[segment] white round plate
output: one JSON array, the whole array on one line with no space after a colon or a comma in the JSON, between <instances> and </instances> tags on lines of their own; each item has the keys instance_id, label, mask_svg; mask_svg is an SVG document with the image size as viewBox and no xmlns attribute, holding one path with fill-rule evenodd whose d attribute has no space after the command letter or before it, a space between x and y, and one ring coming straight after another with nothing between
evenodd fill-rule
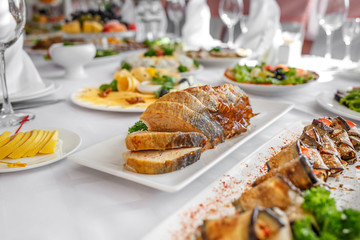
<instances>
[{"instance_id":1,"label":"white round plate","mask_svg":"<svg viewBox=\"0 0 360 240\"><path fill-rule=\"evenodd\" d=\"M80 92L84 89L79 89L71 94L71 101L76 105L86 108L94 110L106 111L111 112L139 112L137 113L144 112L145 110L145 108L132 108L114 107L110 107L98 105L94 105L90 103L79 101L81 100L76 99L76 97L78 94L78 92Z\"/></svg>"},{"instance_id":2,"label":"white round plate","mask_svg":"<svg viewBox=\"0 0 360 240\"><path fill-rule=\"evenodd\" d=\"M56 158L35 164L29 165L25 167L7 168L2 168L0 169L0 173L11 172L15 172L20 171L27 170L40 167L54 163L63 159L78 149L82 141L80 136L74 132L69 130L56 128L40 128L43 130L53 130L58 129L59 133L59 138L62 142L62 154ZM26 163L26 159L30 160L35 158L38 156L34 156L36 157L30 158L18 159L19 162ZM24 130L21 131L28 131L32 129L25 130L29 127L24 127ZM14 129L8 130L14 132ZM7 129L1 129L4 131Z\"/></svg>"},{"instance_id":3,"label":"white round plate","mask_svg":"<svg viewBox=\"0 0 360 240\"><path fill-rule=\"evenodd\" d=\"M316 98L318 104L327 110L336 114L355 120L360 121L360 113L357 112L352 110L341 104L337 101L334 98L335 92L321 92Z\"/></svg>"},{"instance_id":4,"label":"white round plate","mask_svg":"<svg viewBox=\"0 0 360 240\"><path fill-rule=\"evenodd\" d=\"M298 90L308 87L313 81L309 81L308 83L296 85L270 85L254 84L242 83L234 81L230 79L223 75L223 80L229 83L237 85L246 92L252 94L270 96L275 95L279 96L280 95L286 95Z\"/></svg>"},{"instance_id":5,"label":"white round plate","mask_svg":"<svg viewBox=\"0 0 360 240\"><path fill-rule=\"evenodd\" d=\"M35 91L26 91L26 90L12 94L11 93L9 97L11 102L17 102L35 99L38 98L44 97L53 93L57 91L61 88L61 85L59 83L55 83L50 81L44 81L45 87L37 90ZM0 99L0 104L2 101L2 99Z\"/></svg>"}]
</instances>

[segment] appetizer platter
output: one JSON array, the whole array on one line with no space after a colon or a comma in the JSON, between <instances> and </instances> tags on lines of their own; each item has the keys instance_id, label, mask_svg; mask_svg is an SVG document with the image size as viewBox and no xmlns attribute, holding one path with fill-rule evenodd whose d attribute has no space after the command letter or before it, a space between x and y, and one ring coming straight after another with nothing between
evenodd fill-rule
<instances>
[{"instance_id":1,"label":"appetizer platter","mask_svg":"<svg viewBox=\"0 0 360 240\"><path fill-rule=\"evenodd\" d=\"M237 64L234 68L229 68L225 70L223 77L224 80L229 83L236 84L246 91L250 93L263 95L288 94L292 92L306 87L317 80L319 77L318 73L297 68L292 68L285 65L270 66L263 63L262 64L253 66L241 65Z\"/></svg>"},{"instance_id":2,"label":"appetizer platter","mask_svg":"<svg viewBox=\"0 0 360 240\"><path fill-rule=\"evenodd\" d=\"M148 130L128 134L124 134L96 145L72 155L68 159L83 165L120 177L161 190L172 192L180 190L229 154L242 144L290 110L294 106L284 103L277 103L256 99L250 99L251 107L247 100L247 96L235 86L225 85L212 88L208 86L195 87L167 94L148 107L140 118L146 124L139 122L128 130L144 130L144 124ZM207 108L218 107L209 103L216 95L221 99L224 94L235 94L232 100L243 106L238 108L230 102L223 104L228 104L229 109L224 106L214 111L220 113L216 121L214 116L206 115ZM206 93L198 97L209 101L206 108L195 112L195 108L204 106L199 100L189 101L193 95L201 94ZM240 119L232 119L233 111L239 111ZM166 124L166 121L177 122L177 124ZM245 121L250 119L250 127ZM241 101L237 101L238 98L245 98ZM201 89L208 88L208 92ZM222 126L214 128L217 124ZM157 159L158 154L163 155ZM152 141L154 136L157 141ZM183 140L184 144L179 144Z\"/></svg>"},{"instance_id":3,"label":"appetizer platter","mask_svg":"<svg viewBox=\"0 0 360 240\"><path fill-rule=\"evenodd\" d=\"M181 90L194 85L194 81L192 77L182 77L178 74L172 73L165 69L158 69L151 67L140 67L132 69L130 72L125 65L123 68L115 73L110 84L103 84L98 87L91 87L83 88L73 93L71 97L72 102L80 106L96 110L119 112L142 112L152 103L162 96L172 91Z\"/></svg>"},{"instance_id":4,"label":"appetizer platter","mask_svg":"<svg viewBox=\"0 0 360 240\"><path fill-rule=\"evenodd\" d=\"M0 135L0 173L22 171L45 166L63 159L78 149L81 143L81 139L79 135L74 132L64 129L47 128L33 129L27 126L22 129L12 133L13 129L4 129Z\"/></svg>"},{"instance_id":5,"label":"appetizer platter","mask_svg":"<svg viewBox=\"0 0 360 240\"><path fill-rule=\"evenodd\" d=\"M353 119L359 121L360 121L360 113L356 111L352 110L339 102L339 101L335 99L335 97L337 93L335 92L326 91L321 93L316 97L316 99L317 103L322 107L327 110L336 114L342 115L342 116ZM343 91L347 91L345 88L344 90L340 90Z\"/></svg>"},{"instance_id":6,"label":"appetizer platter","mask_svg":"<svg viewBox=\"0 0 360 240\"><path fill-rule=\"evenodd\" d=\"M177 73L184 74L193 73L196 71L202 70L204 68L197 61L190 58L184 54L180 51L178 51L174 45L170 44L171 45L152 45L148 50L143 53L130 55L123 60L121 64L121 69L125 66L130 70L137 67L150 67L152 66L156 68L165 69L173 73Z\"/></svg>"},{"instance_id":7,"label":"appetizer platter","mask_svg":"<svg viewBox=\"0 0 360 240\"><path fill-rule=\"evenodd\" d=\"M357 199L360 188L358 184L358 170L359 130L355 124L340 117L315 119L311 122L297 122L266 143L199 194L176 213L167 219L143 239L223 239L227 237L238 239L321 239L326 236L332 239L359 239L359 225L360 213Z\"/></svg>"},{"instance_id":8,"label":"appetizer platter","mask_svg":"<svg viewBox=\"0 0 360 240\"><path fill-rule=\"evenodd\" d=\"M226 65L228 66L233 64L237 62L242 59L249 57L251 54L251 50L247 49L232 49L216 47L209 50L201 49L200 49L196 51L186 51L186 55L191 58L197 60L200 64L207 65Z\"/></svg>"}]
</instances>

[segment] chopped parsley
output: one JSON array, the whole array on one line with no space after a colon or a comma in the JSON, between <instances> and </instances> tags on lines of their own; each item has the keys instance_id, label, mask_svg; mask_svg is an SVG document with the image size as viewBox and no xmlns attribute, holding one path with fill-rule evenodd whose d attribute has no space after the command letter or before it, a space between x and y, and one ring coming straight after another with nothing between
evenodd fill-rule
<instances>
[{"instance_id":1,"label":"chopped parsley","mask_svg":"<svg viewBox=\"0 0 360 240\"><path fill-rule=\"evenodd\" d=\"M131 70L131 65L128 63L124 61L123 61L121 65L121 69L125 69L129 71Z\"/></svg>"},{"instance_id":2,"label":"chopped parsley","mask_svg":"<svg viewBox=\"0 0 360 240\"><path fill-rule=\"evenodd\" d=\"M133 125L133 126L128 129L128 132L129 134L135 132L140 131L144 131L148 130L148 128L144 122L140 120Z\"/></svg>"},{"instance_id":3,"label":"chopped parsley","mask_svg":"<svg viewBox=\"0 0 360 240\"><path fill-rule=\"evenodd\" d=\"M178 71L181 72L187 72L188 70L189 69L185 66L181 65L178 67Z\"/></svg>"}]
</instances>

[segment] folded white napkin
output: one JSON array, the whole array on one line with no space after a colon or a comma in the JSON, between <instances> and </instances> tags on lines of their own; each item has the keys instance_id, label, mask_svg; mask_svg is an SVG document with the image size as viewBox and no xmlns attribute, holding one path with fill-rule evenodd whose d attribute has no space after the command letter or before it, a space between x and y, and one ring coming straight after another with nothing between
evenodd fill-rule
<instances>
[{"instance_id":1,"label":"folded white napkin","mask_svg":"<svg viewBox=\"0 0 360 240\"><path fill-rule=\"evenodd\" d=\"M34 92L45 88L46 87L33 63L31 59L23 49L23 36L17 40L17 42L5 51L6 70L6 74L8 90L10 96L13 94L21 92ZM1 91L0 96L3 96Z\"/></svg>"},{"instance_id":2,"label":"folded white napkin","mask_svg":"<svg viewBox=\"0 0 360 240\"><path fill-rule=\"evenodd\" d=\"M236 46L244 48L248 48L252 50L254 54L259 57L259 60L265 61L270 64L276 63L277 59L277 52L279 47L283 42L281 34L280 15L280 8L275 0L251 0L250 3L250 8L248 20L247 19L248 31L242 34L237 38L235 42Z\"/></svg>"},{"instance_id":3,"label":"folded white napkin","mask_svg":"<svg viewBox=\"0 0 360 240\"><path fill-rule=\"evenodd\" d=\"M219 46L221 42L218 40L214 40L210 33L210 18L211 16L209 7L207 4L206 0L192 0L187 4L185 18L185 23L182 30L182 37L185 44L187 48L192 49L201 48L199 47L206 48L210 48L215 46Z\"/></svg>"},{"instance_id":4,"label":"folded white napkin","mask_svg":"<svg viewBox=\"0 0 360 240\"><path fill-rule=\"evenodd\" d=\"M121 9L121 12L122 20L128 22L135 22L135 8L133 0L125 0L125 2Z\"/></svg>"}]
</instances>

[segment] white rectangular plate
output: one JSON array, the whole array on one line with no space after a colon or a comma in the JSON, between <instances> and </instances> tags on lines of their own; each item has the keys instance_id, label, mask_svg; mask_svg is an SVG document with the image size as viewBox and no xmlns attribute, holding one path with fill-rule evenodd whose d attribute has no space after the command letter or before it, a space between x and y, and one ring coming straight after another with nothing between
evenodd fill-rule
<instances>
[{"instance_id":1,"label":"white rectangular plate","mask_svg":"<svg viewBox=\"0 0 360 240\"><path fill-rule=\"evenodd\" d=\"M244 191L250 187L256 178L266 173L267 169L265 165L267 160L281 150L281 147L295 140L301 135L303 127L310 123L302 122L298 122L286 129L260 147L254 152L240 162L218 180L213 183L201 192L177 212L168 218L142 239L155 239L160 240L164 239L168 240L175 239L194 239L194 233L197 227L202 224L204 219L218 218L224 216L235 214L235 209L232 205L233 200L241 196ZM360 192L360 186L358 183L358 177L360 170L356 170L355 166L353 165L345 169L343 174L335 178L329 178L327 182L330 186L332 195L336 200L339 207L360 209L357 199Z\"/></svg>"},{"instance_id":2,"label":"white rectangular plate","mask_svg":"<svg viewBox=\"0 0 360 240\"><path fill-rule=\"evenodd\" d=\"M180 190L228 155L238 147L247 141L293 108L292 104L271 101L252 98L251 102L254 112L260 114L251 119L251 124L246 133L230 139L219 145L215 149L207 150L203 152L199 161L181 170L169 173L156 175L149 175L136 173L128 171L123 166L125 161L122 157L122 153L126 152L125 141L126 134L121 135L95 145L69 156L68 159L88 167L136 182L145 185L161 190L169 192L174 192Z\"/></svg>"}]
</instances>

